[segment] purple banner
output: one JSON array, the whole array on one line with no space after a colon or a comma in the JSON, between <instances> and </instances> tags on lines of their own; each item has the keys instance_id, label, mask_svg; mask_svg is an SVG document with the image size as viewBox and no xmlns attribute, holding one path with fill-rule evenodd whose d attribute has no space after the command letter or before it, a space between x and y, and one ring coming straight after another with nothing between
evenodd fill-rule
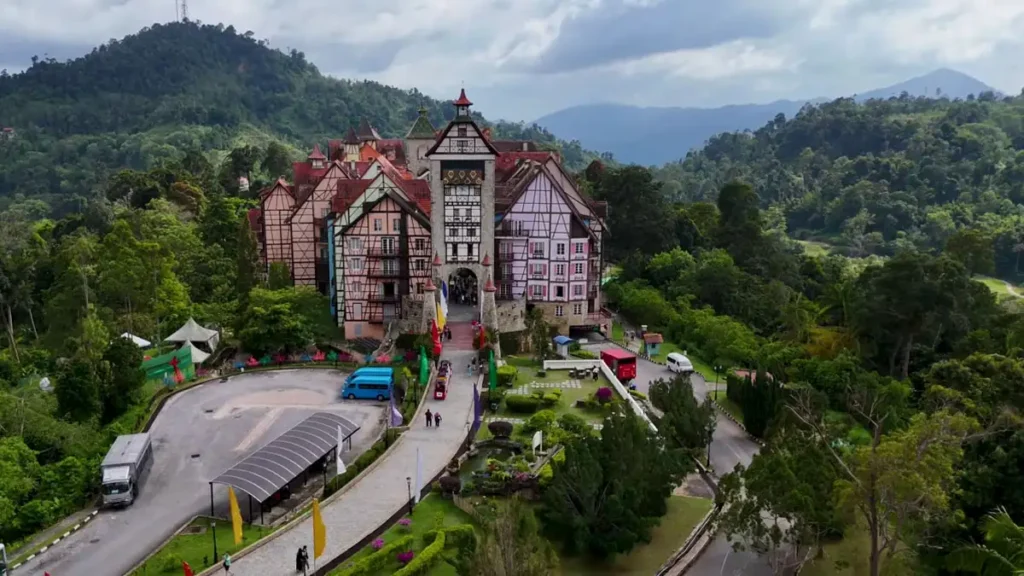
<instances>
[{"instance_id":1,"label":"purple banner","mask_svg":"<svg viewBox=\"0 0 1024 576\"><path fill-rule=\"evenodd\" d=\"M471 429L475 432L480 427L482 418L483 406L480 398L480 394L478 389L475 385L473 389L474 405L474 418Z\"/></svg>"},{"instance_id":2,"label":"purple banner","mask_svg":"<svg viewBox=\"0 0 1024 576\"><path fill-rule=\"evenodd\" d=\"M401 413L396 406L394 401L394 397L393 392L390 398L389 402L390 416L390 427L398 427L402 425L404 420Z\"/></svg>"}]
</instances>

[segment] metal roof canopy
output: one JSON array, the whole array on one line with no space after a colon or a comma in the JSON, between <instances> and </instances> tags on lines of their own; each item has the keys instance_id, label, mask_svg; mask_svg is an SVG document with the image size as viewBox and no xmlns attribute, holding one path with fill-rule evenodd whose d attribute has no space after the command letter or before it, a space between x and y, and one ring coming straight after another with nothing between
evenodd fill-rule
<instances>
[{"instance_id":1,"label":"metal roof canopy","mask_svg":"<svg viewBox=\"0 0 1024 576\"><path fill-rule=\"evenodd\" d=\"M298 476L314 463L338 446L338 428L342 428L342 443L361 428L342 416L325 412L318 412L250 455L233 467L216 478L210 483L229 485L263 502Z\"/></svg>"}]
</instances>

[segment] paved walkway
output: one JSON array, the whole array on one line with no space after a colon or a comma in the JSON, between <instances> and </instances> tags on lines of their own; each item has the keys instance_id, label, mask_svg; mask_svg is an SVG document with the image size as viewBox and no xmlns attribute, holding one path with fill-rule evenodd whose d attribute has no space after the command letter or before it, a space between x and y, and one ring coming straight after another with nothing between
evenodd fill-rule
<instances>
[{"instance_id":1,"label":"paved walkway","mask_svg":"<svg viewBox=\"0 0 1024 576\"><path fill-rule=\"evenodd\" d=\"M415 420L411 429L402 435L398 444L391 449L370 473L362 477L343 494L321 508L327 532L327 547L317 564L322 565L346 551L384 523L408 503L407 477L416 479L416 451L421 451L424 483L441 471L454 455L463 442L472 419L473 394L472 387L476 379L457 370L445 401L426 400L427 408L442 412L441 428L426 428L422 415ZM313 550L311 518L307 518L253 552L233 561L230 572L234 576L295 576L295 550L304 545ZM443 356L457 366L468 364L472 351L446 351Z\"/></svg>"}]
</instances>

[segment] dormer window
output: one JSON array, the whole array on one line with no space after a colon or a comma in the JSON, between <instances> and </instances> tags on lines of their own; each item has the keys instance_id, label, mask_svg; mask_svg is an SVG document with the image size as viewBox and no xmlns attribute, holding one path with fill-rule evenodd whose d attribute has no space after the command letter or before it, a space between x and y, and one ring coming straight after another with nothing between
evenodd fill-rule
<instances>
[{"instance_id":1,"label":"dormer window","mask_svg":"<svg viewBox=\"0 0 1024 576\"><path fill-rule=\"evenodd\" d=\"M468 133L467 127L463 125L464 126L458 126L457 129L457 134L458 136L463 138L467 137Z\"/></svg>"}]
</instances>

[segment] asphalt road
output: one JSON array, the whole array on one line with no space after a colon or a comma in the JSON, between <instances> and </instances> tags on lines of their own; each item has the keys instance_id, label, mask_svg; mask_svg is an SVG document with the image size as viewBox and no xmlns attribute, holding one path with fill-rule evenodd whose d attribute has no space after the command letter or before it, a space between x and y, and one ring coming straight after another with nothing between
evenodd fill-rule
<instances>
[{"instance_id":1,"label":"asphalt road","mask_svg":"<svg viewBox=\"0 0 1024 576\"><path fill-rule=\"evenodd\" d=\"M225 382L214 381L174 396L166 404L152 427L154 463L135 503L125 509L102 511L88 525L14 572L13 576L42 575L46 570L53 576L121 576L150 553L193 515L210 513L209 481L254 451L317 411L336 412L362 427L352 438L353 450L345 455L345 460L354 459L370 445L384 409L383 405L374 402L339 400L338 393L343 373L325 370L287 370L240 375ZM218 508L226 507L226 489L214 490Z\"/></svg>"},{"instance_id":2,"label":"asphalt road","mask_svg":"<svg viewBox=\"0 0 1024 576\"><path fill-rule=\"evenodd\" d=\"M772 576L772 570L754 554L746 552L734 552L729 542L720 535L708 547L693 566L689 568L688 573L698 576L726 575L761 576ZM716 410L717 418L710 451L711 470L719 477L733 470L737 464L749 465L753 457L759 450L759 445L752 441L740 427ZM674 375L664 366L638 358L636 385L638 390L647 394L651 382L660 378L670 378ZM700 401L708 395L708 386L701 374L694 374L691 378L694 394ZM605 340L582 346L594 352L618 346Z\"/></svg>"}]
</instances>

